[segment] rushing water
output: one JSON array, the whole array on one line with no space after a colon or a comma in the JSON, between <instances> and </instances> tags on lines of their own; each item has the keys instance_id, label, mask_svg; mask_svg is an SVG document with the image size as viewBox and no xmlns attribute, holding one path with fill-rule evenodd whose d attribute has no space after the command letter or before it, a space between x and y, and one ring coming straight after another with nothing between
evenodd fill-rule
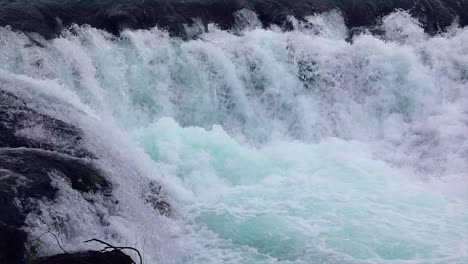
<instances>
[{"instance_id":1,"label":"rushing water","mask_svg":"<svg viewBox=\"0 0 468 264\"><path fill-rule=\"evenodd\" d=\"M99 237L120 245L134 246L142 251L146 263L468 263L468 213L467 167L468 149L468 28L458 28L455 23L447 32L432 36L426 35L416 20L403 12L396 12L383 19L381 37L364 32L347 42L348 31L339 13L334 12L308 17L308 22L291 19L294 30L286 32L274 27L262 29L254 13L244 10L237 13L238 23L234 31L222 31L212 25L202 34L196 24L186 29L199 37L185 42L159 29L126 31L118 38L99 30L85 26L71 28L60 37L48 41L0 27L0 81L16 94L33 99L39 109L64 120L78 124L85 132L88 148L97 153L100 164L116 187L114 194L121 203L111 206L107 200L90 205L84 197L57 180L61 193L57 205L43 204L43 216L29 216L30 232L38 234L47 229L55 230L69 251L87 247L81 242L91 237ZM172 207L171 218L161 216L146 202L152 180L160 183ZM49 240L42 254L60 252L53 240ZM31 137L43 136L38 127L28 132ZM31 37L45 46L33 45Z\"/></svg>"}]
</instances>

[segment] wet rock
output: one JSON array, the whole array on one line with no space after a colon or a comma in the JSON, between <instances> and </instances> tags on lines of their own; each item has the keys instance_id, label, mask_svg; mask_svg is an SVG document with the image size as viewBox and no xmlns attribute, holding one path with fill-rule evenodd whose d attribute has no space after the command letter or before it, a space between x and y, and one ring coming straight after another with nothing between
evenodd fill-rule
<instances>
[{"instance_id":1,"label":"wet rock","mask_svg":"<svg viewBox=\"0 0 468 264\"><path fill-rule=\"evenodd\" d=\"M0 238L0 263L11 264L22 263L25 251L25 243L28 235L22 230L27 214L37 211L39 201L53 201L58 191L52 182L52 177L68 181L73 189L83 192L99 193L107 196L111 194L111 185L91 162L83 157L88 156L86 151L80 148L81 131L69 124L33 110L25 101L6 91L0 90ZM38 126L42 128L38 135L26 130ZM43 137L45 132L49 137Z\"/></svg>"},{"instance_id":2,"label":"wet rock","mask_svg":"<svg viewBox=\"0 0 468 264\"><path fill-rule=\"evenodd\" d=\"M93 251L81 252L66 254L62 254L46 257L39 258L34 261L33 260L33 264L129 264L134 263L130 257L122 252L118 250L115 250L107 252Z\"/></svg>"},{"instance_id":3,"label":"wet rock","mask_svg":"<svg viewBox=\"0 0 468 264\"><path fill-rule=\"evenodd\" d=\"M166 195L163 193L162 188L160 185L153 181L151 181L149 185L149 191L147 196L146 201L147 202L152 205L152 207L156 210L162 215L169 216L170 214L170 206L168 202L166 200Z\"/></svg>"},{"instance_id":4,"label":"wet rock","mask_svg":"<svg viewBox=\"0 0 468 264\"><path fill-rule=\"evenodd\" d=\"M124 29L142 29L157 26L168 30L172 35L184 37L186 25L191 25L196 18L205 25L215 22L221 29L232 29L235 25L234 13L242 9L251 10L258 14L260 20L265 27L274 24L281 26L288 25L287 20L288 15L300 18L317 13L338 9L343 15L348 28L355 27L370 26L377 23L384 16L398 9L407 10L421 21L428 32L434 33L448 26L457 16L462 26L468 25L468 0L437 0L409 1L405 0L383 1L341 1L307 0L294 1L288 0L270 0L248 1L244 0L182 1L176 1L152 0L121 3L123 1L78 1L74 4L62 5L58 2L35 1L26 5L14 2L0 5L0 26L10 25L17 30L32 32L36 32L47 38L52 38L60 34L61 30L73 24L83 25L88 24L94 27L105 30L117 35Z\"/></svg>"},{"instance_id":5,"label":"wet rock","mask_svg":"<svg viewBox=\"0 0 468 264\"><path fill-rule=\"evenodd\" d=\"M73 189L83 192L94 192L101 191L105 192L111 188L111 184L102 175L91 163L85 160L64 155L53 152L34 149L19 148L21 149L0 149L0 159L1 163L0 167L4 172L8 171L12 174L6 179L14 177L13 175L20 175L17 180L17 188L22 189L26 188L28 195L37 195L31 198L39 198L43 196L50 198L54 195L52 187L50 187L50 175L54 175L69 180Z\"/></svg>"},{"instance_id":6,"label":"wet rock","mask_svg":"<svg viewBox=\"0 0 468 264\"><path fill-rule=\"evenodd\" d=\"M20 263L23 257L25 249L24 243L26 239L26 235L21 229L24 225L27 214L36 211L39 201L54 199L58 190L53 186L51 176L60 177L70 182L72 188L84 192L100 192L106 195L110 195L111 189L111 184L89 163L80 159L66 156L62 154L33 149L21 148L23 149L0 149L0 209L2 213L0 215L0 231L2 239L8 238L8 241L14 241L13 244L4 245L0 244L0 258L10 259L2 263Z\"/></svg>"},{"instance_id":7,"label":"wet rock","mask_svg":"<svg viewBox=\"0 0 468 264\"><path fill-rule=\"evenodd\" d=\"M25 232L19 229L0 223L0 263L5 264L18 264L22 263L23 256L25 252L24 244L26 241L27 236ZM6 213L2 209L2 214Z\"/></svg>"},{"instance_id":8,"label":"wet rock","mask_svg":"<svg viewBox=\"0 0 468 264\"><path fill-rule=\"evenodd\" d=\"M92 193L104 196L112 200L112 184L104 177L104 173L96 167L94 161L97 158L84 148L82 142L82 131L73 125L38 111L32 102L4 90L0 89L0 264L21 264L25 262L26 242L31 240L24 231L26 217L32 212L40 216L39 204L44 201L53 202L56 198L58 191L55 180L66 181L73 189L83 193ZM111 263L116 264L132 263L131 259L120 251L104 252L91 252L86 252L58 255L39 259L34 263ZM149 200L161 214L169 214L169 204L162 199L161 186L154 184ZM85 196L88 202L93 203L91 196Z\"/></svg>"},{"instance_id":9,"label":"wet rock","mask_svg":"<svg viewBox=\"0 0 468 264\"><path fill-rule=\"evenodd\" d=\"M54 151L78 157L93 156L83 148L81 143L82 137L82 132L74 126L52 117L38 112L31 108L32 103L19 98L11 93L0 89L0 147L5 147L16 148L20 147L35 148Z\"/></svg>"}]
</instances>

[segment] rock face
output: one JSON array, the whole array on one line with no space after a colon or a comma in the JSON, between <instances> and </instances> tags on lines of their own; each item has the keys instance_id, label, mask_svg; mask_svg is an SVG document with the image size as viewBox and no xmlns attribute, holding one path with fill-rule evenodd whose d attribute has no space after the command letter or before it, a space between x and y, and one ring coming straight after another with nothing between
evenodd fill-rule
<instances>
[{"instance_id":1,"label":"rock face","mask_svg":"<svg viewBox=\"0 0 468 264\"><path fill-rule=\"evenodd\" d=\"M160 185L153 181L151 181L149 185L149 192L146 198L146 202L150 204L154 209L158 211L161 215L170 216L171 213L171 209L169 204L166 200L165 194L163 193L162 188Z\"/></svg>"},{"instance_id":2,"label":"rock face","mask_svg":"<svg viewBox=\"0 0 468 264\"><path fill-rule=\"evenodd\" d=\"M110 252L91 251L83 252L68 254L62 254L56 255L49 257L39 258L34 261L33 260L33 264L129 264L134 263L130 257L118 250L108 251Z\"/></svg>"},{"instance_id":3,"label":"rock face","mask_svg":"<svg viewBox=\"0 0 468 264\"><path fill-rule=\"evenodd\" d=\"M450 25L457 16L462 26L468 25L468 0L389 0L385 1L367 0L352 1L326 0L211 0L204 1L156 0L130 1L126 0L106 1L71 1L61 4L62 1L42 1L38 0L27 4L15 2L0 4L0 26L10 25L17 30L32 32L36 32L47 38L51 38L59 34L63 28L75 23L80 25L88 24L94 27L106 30L116 35L124 28L139 29L157 26L167 29L171 34L184 37L186 25L191 25L197 17L205 26L209 23L216 23L223 29L231 29L235 22L234 13L244 8L255 12L264 26L274 25L287 26L287 17L291 15L299 18L321 12L337 9L343 14L348 28L373 25L382 17L397 9L407 10L421 21L428 32L435 32Z\"/></svg>"},{"instance_id":4,"label":"rock face","mask_svg":"<svg viewBox=\"0 0 468 264\"><path fill-rule=\"evenodd\" d=\"M0 223L0 263L11 264L22 263L22 260L25 253L25 248L24 244L25 244L27 236L25 232L16 227L3 224L5 223ZM4 214L3 207L2 210L2 214Z\"/></svg>"},{"instance_id":5,"label":"rock face","mask_svg":"<svg viewBox=\"0 0 468 264\"><path fill-rule=\"evenodd\" d=\"M6 91L2 90L0 85L0 147L20 148L21 147L48 150L76 157L92 156L85 149L81 147L82 134L80 130L73 126L62 121L43 114L36 111L29 106L27 102Z\"/></svg>"},{"instance_id":6,"label":"rock face","mask_svg":"<svg viewBox=\"0 0 468 264\"><path fill-rule=\"evenodd\" d=\"M37 211L38 201L48 200L53 201L58 191L52 183L52 177L58 177L69 182L72 188L81 192L87 192L100 193L108 196L111 192L111 185L97 168L87 159L88 153L80 147L81 133L79 129L58 119L39 113L28 106L27 102L6 91L0 90L0 239L0 264L13 264L24 263L25 245L27 234L22 230L27 214ZM117 252L104 254L117 258L115 260L124 259ZM39 136L29 131L40 125ZM92 257L97 258L97 253L87 253L82 256ZM70 263L106 263L104 262L66 262ZM60 140L51 140L54 136ZM67 263L65 262L49 262L53 263ZM130 262L116 262L115 263L130 263ZM41 135L49 135L47 138Z\"/></svg>"}]
</instances>

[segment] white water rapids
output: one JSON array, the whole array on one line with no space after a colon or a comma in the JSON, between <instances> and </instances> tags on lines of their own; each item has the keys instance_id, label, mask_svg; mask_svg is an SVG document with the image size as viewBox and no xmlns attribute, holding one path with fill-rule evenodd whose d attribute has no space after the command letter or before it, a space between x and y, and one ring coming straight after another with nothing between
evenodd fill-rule
<instances>
[{"instance_id":1,"label":"white water rapids","mask_svg":"<svg viewBox=\"0 0 468 264\"><path fill-rule=\"evenodd\" d=\"M426 35L417 22L404 12L394 13L383 19L384 36L375 36L364 32L347 42L348 33L341 16L335 12L309 17L308 23L292 20L295 30L284 32L278 28L260 29L254 13L244 12L238 14L239 22L236 32L221 31L213 25L194 40L182 41L159 29L126 31L118 38L91 27L73 27L61 37L49 41L33 36L46 47L35 46L27 35L0 27L0 80L10 91L33 100L39 110L80 127L85 132L87 147L99 155L98 165L106 171L119 203L114 205L105 200L92 204L86 201L86 195L77 192L59 180L60 194L56 204L42 203L42 216L29 215L30 232L37 235L50 228L57 233L64 247L70 251L93 247L82 241L95 237L120 245L139 248L147 263L468 263L468 28L451 27L447 32L434 36ZM160 183L172 208L171 217L160 216L146 200L152 181ZM40 254L60 253L57 243L50 237ZM26 132L32 137L44 137L39 126ZM198 34L196 26L189 29Z\"/></svg>"}]
</instances>

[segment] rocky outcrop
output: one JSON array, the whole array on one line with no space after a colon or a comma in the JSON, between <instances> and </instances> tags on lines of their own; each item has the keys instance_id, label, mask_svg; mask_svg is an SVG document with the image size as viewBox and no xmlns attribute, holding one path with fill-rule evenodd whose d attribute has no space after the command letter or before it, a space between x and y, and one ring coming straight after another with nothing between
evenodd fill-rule
<instances>
[{"instance_id":1,"label":"rocky outcrop","mask_svg":"<svg viewBox=\"0 0 468 264\"><path fill-rule=\"evenodd\" d=\"M0 222L0 263L11 264L23 263L23 258L25 254L25 244L27 237L27 233L17 227L5 224ZM3 211L3 205L1 208L3 214L9 213Z\"/></svg>"},{"instance_id":2,"label":"rocky outcrop","mask_svg":"<svg viewBox=\"0 0 468 264\"><path fill-rule=\"evenodd\" d=\"M251 10L258 14L260 20L265 27L274 24L288 28L287 17L294 16L300 19L311 14L337 9L342 13L349 28L373 25L382 17L398 9L407 10L422 22L426 31L434 33L450 25L457 16L462 26L468 25L468 0L390 0L386 1L364 0L359 1L317 0L260 0L256 1L240 0L184 1L149 0L143 1L122 1L69 1L65 4L61 4L62 1L36 1L27 4L14 2L0 4L0 26L10 25L17 30L32 32L36 32L47 38L51 38L59 34L62 29L72 24L88 24L94 27L106 30L116 35L124 28L141 29L157 26L167 29L172 35L186 37L185 28L196 20L202 22L205 26L209 23L216 23L223 29L232 29L235 22L234 13L241 9Z\"/></svg>"},{"instance_id":3,"label":"rocky outcrop","mask_svg":"<svg viewBox=\"0 0 468 264\"><path fill-rule=\"evenodd\" d=\"M61 254L48 257L39 258L35 260L32 264L129 264L134 263L130 257L119 250L114 250L109 252L91 251L81 252L69 254Z\"/></svg>"},{"instance_id":4,"label":"rocky outcrop","mask_svg":"<svg viewBox=\"0 0 468 264\"><path fill-rule=\"evenodd\" d=\"M39 113L30 107L27 102L8 92L0 90L0 233L0 264L15 264L24 263L25 247L27 236L23 229L27 215L32 212L40 214L37 209L39 201L53 201L57 194L57 190L53 183L53 177L68 181L72 188L84 193L98 193L105 196L110 196L112 186L89 159L90 154L80 147L82 138L80 130L73 126L55 118ZM87 259L100 258L96 253L83 253L83 255L72 255L69 263L107 263L105 262L75 262L81 259ZM115 258L117 263L131 263L124 261L126 256L116 252L103 254ZM47 259L37 263L66 263L64 262L47 262Z\"/></svg>"},{"instance_id":5,"label":"rocky outcrop","mask_svg":"<svg viewBox=\"0 0 468 264\"><path fill-rule=\"evenodd\" d=\"M162 215L169 216L171 212L171 209L169 204L166 200L166 196L163 192L162 190L162 186L155 182L156 181L151 181L149 184L149 191L145 199L147 203L148 203L157 211Z\"/></svg>"},{"instance_id":6,"label":"rocky outcrop","mask_svg":"<svg viewBox=\"0 0 468 264\"><path fill-rule=\"evenodd\" d=\"M82 132L77 128L60 120L41 113L33 109L34 104L28 102L9 92L2 90L0 86L0 147L4 147L17 148L21 147L48 150L76 157L93 156L83 148L81 143L82 137Z\"/></svg>"}]
</instances>

